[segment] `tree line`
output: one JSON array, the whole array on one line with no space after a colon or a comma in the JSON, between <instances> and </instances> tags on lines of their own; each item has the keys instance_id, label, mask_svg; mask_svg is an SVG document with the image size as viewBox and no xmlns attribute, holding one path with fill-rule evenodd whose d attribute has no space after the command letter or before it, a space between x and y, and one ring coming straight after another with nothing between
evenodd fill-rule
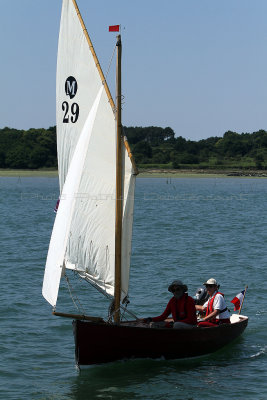
<instances>
[{"instance_id":1,"label":"tree line","mask_svg":"<svg viewBox=\"0 0 267 400\"><path fill-rule=\"evenodd\" d=\"M240 134L230 131L225 132L223 137L212 137L197 141L187 140L181 136L175 137L174 131L169 127L164 128L150 126L152 127L124 127L124 134L127 136L138 166L142 168L154 167L169 168L211 168L215 169L222 168L267 169L267 133L264 129L251 133L244 133ZM28 169L49 168L57 168L56 131L56 126L45 129L39 129L19 130L6 127L0 130L0 168Z\"/></svg>"},{"instance_id":2,"label":"tree line","mask_svg":"<svg viewBox=\"0 0 267 400\"><path fill-rule=\"evenodd\" d=\"M51 127L47 129L39 129L19 130L6 127L4 129L0 129L0 168L23 169L53 168L57 168L56 130L56 127Z\"/></svg>"},{"instance_id":3,"label":"tree line","mask_svg":"<svg viewBox=\"0 0 267 400\"><path fill-rule=\"evenodd\" d=\"M169 127L165 128L151 127L132 127L126 128L125 126L124 130L130 144L138 166L140 167L155 166L174 168L199 168L206 169L210 168L215 169L238 168L251 169L267 169L267 133L264 129L256 132L239 134L232 131L228 131L224 133L223 137L211 137L197 141L187 140L181 136L175 137L174 131Z\"/></svg>"}]
</instances>

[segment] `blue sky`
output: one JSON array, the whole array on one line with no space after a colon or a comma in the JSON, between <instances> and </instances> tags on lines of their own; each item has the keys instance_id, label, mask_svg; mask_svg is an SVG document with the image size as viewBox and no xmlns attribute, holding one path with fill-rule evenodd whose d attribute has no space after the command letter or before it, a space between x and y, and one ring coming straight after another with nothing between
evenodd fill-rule
<instances>
[{"instance_id":1,"label":"blue sky","mask_svg":"<svg viewBox=\"0 0 267 400\"><path fill-rule=\"evenodd\" d=\"M102 67L106 71L113 51L116 35L108 32L108 25L122 24L123 56L123 78L122 87L125 98L123 108L123 123L127 126L171 126L177 135L193 140L222 135L228 130L239 132L251 132L267 128L267 0L135 0L99 1L78 0L78 4ZM55 79L57 44L61 5L61 0L0 0L1 8L0 20L1 76L0 128L7 126L22 129L55 126ZM114 72L112 68L108 78L112 92L114 88Z\"/></svg>"}]
</instances>

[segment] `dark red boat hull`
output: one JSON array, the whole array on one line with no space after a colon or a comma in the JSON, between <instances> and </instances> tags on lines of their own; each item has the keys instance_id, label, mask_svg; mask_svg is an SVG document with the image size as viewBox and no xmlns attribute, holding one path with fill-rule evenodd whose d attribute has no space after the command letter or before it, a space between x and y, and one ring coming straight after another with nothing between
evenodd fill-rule
<instances>
[{"instance_id":1,"label":"dark red boat hull","mask_svg":"<svg viewBox=\"0 0 267 400\"><path fill-rule=\"evenodd\" d=\"M224 324L216 327L202 328L198 327L188 330L150 328L120 325L113 325L100 323L88 322L77 320L73 321L75 344L75 349L76 361L78 365L88 365L109 362L122 359L137 358L156 358L175 359L198 356L214 352L228 344L242 334L246 327L248 322L248 318L243 318L239 322L231 324Z\"/></svg>"}]
</instances>

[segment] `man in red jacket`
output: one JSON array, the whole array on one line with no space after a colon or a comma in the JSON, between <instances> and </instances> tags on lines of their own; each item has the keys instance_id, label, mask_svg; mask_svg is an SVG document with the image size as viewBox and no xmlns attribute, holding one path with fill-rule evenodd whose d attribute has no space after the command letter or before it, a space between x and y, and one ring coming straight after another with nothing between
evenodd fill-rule
<instances>
[{"instance_id":1,"label":"man in red jacket","mask_svg":"<svg viewBox=\"0 0 267 400\"><path fill-rule=\"evenodd\" d=\"M151 318L150 317L143 320L145 322L158 322L166 320L171 313L173 321L165 321L165 323L152 325L153 326L171 327L173 322L173 328L180 329L187 329L196 326L197 322L196 314L195 303L192 297L188 296L187 292L188 290L187 286L183 284L183 282L179 280L174 280L168 288L168 291L174 294L168 303L166 308L164 312L159 316Z\"/></svg>"}]
</instances>

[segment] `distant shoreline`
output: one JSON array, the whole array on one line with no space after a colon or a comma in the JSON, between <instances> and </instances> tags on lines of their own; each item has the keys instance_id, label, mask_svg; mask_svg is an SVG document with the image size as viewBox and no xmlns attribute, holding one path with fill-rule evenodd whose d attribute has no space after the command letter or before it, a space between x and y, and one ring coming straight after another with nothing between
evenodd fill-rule
<instances>
[{"instance_id":1,"label":"distant shoreline","mask_svg":"<svg viewBox=\"0 0 267 400\"><path fill-rule=\"evenodd\" d=\"M0 177L57 177L58 175L58 171L56 170L42 170L44 169L36 170L29 170L11 169L0 169Z\"/></svg>"},{"instance_id":2,"label":"distant shoreline","mask_svg":"<svg viewBox=\"0 0 267 400\"><path fill-rule=\"evenodd\" d=\"M219 170L203 169L205 170L197 169L140 169L138 177L143 178L151 177L152 178L180 178L184 177L193 178L214 178L237 177L263 178L267 178L267 171L257 170ZM42 169L38 170L28 170L6 169L0 169L0 177L49 177L54 178L58 176L58 170L46 170Z\"/></svg>"},{"instance_id":3,"label":"distant shoreline","mask_svg":"<svg viewBox=\"0 0 267 400\"><path fill-rule=\"evenodd\" d=\"M203 178L210 178L219 177L223 178L228 177L240 177L263 178L267 178L267 171L257 170L246 170L238 169L240 170L234 169L225 170L207 169L175 169L177 170L171 169L147 169L139 170L139 177L162 177L177 178L182 177Z\"/></svg>"}]
</instances>

